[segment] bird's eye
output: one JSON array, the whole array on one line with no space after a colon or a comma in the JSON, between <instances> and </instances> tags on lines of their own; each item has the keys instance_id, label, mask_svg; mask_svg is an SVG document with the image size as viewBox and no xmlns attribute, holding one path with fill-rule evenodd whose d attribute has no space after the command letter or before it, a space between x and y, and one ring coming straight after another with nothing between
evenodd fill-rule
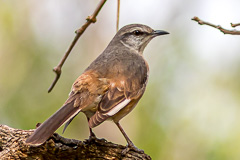
<instances>
[{"instance_id":1,"label":"bird's eye","mask_svg":"<svg viewBox=\"0 0 240 160\"><path fill-rule=\"evenodd\" d=\"M142 34L144 33L138 30L134 30L136 31L133 31L133 34L137 36L141 35Z\"/></svg>"}]
</instances>

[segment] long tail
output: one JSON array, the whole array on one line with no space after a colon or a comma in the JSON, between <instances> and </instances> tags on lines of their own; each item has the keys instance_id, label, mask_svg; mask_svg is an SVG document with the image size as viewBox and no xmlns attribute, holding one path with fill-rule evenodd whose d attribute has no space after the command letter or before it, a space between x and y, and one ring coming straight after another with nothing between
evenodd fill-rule
<instances>
[{"instance_id":1,"label":"long tail","mask_svg":"<svg viewBox=\"0 0 240 160\"><path fill-rule=\"evenodd\" d=\"M55 113L42 124L37 128L34 132L26 141L26 143L35 145L39 145L45 142L58 128L70 119L80 112L80 111L79 107L74 107L74 99L73 101L63 106Z\"/></svg>"}]
</instances>

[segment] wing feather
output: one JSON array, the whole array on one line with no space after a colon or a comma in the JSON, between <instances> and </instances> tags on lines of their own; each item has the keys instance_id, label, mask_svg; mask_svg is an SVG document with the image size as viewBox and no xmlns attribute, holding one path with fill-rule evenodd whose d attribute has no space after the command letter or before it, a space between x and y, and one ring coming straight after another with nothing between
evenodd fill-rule
<instances>
[{"instance_id":1,"label":"wing feather","mask_svg":"<svg viewBox=\"0 0 240 160\"><path fill-rule=\"evenodd\" d=\"M145 88L145 85L139 85L138 89L134 86L134 90L131 86L132 82L130 81L119 80L111 83L109 89L103 97L98 107L98 111L90 118L89 122L89 126L92 128L97 126L110 117L111 117L115 115L121 110L127 106L131 101L135 101L135 99L137 99L142 96L143 93Z\"/></svg>"}]
</instances>

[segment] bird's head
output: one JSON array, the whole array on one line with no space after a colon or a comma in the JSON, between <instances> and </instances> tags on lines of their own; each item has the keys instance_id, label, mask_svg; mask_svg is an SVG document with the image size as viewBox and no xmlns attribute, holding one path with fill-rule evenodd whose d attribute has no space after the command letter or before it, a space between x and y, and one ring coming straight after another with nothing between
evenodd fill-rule
<instances>
[{"instance_id":1,"label":"bird's head","mask_svg":"<svg viewBox=\"0 0 240 160\"><path fill-rule=\"evenodd\" d=\"M161 30L154 30L148 26L140 24L131 24L126 26L125 26L119 30L113 39L115 42L113 43L119 42L126 47L127 47L132 50L136 50L138 53L142 54L143 51L146 46L150 41L152 39L157 36L162 35L169 34L168 32Z\"/></svg>"}]
</instances>

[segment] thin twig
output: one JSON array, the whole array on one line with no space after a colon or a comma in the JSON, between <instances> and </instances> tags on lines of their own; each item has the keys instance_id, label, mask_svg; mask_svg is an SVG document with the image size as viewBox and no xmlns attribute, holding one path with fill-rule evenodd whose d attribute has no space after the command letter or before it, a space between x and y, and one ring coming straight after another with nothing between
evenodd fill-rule
<instances>
[{"instance_id":1,"label":"thin twig","mask_svg":"<svg viewBox=\"0 0 240 160\"><path fill-rule=\"evenodd\" d=\"M223 33L226 34L236 35L240 35L240 31L236 30L231 30L225 29L219 25L215 25L211 23L207 22L206 22L202 20L197 17L194 17L191 19L195 21L199 23L198 24L202 25L206 25L210 26L219 30Z\"/></svg>"},{"instance_id":2,"label":"thin twig","mask_svg":"<svg viewBox=\"0 0 240 160\"><path fill-rule=\"evenodd\" d=\"M120 0L116 0L118 1L117 8L117 18L116 29L117 33L119 29L119 22L120 8Z\"/></svg>"},{"instance_id":3,"label":"thin twig","mask_svg":"<svg viewBox=\"0 0 240 160\"><path fill-rule=\"evenodd\" d=\"M240 26L240 23L235 23L237 24L231 23L231 26L234 27Z\"/></svg>"},{"instance_id":4,"label":"thin twig","mask_svg":"<svg viewBox=\"0 0 240 160\"><path fill-rule=\"evenodd\" d=\"M86 20L87 20L85 24L79 29L75 31L76 34L71 44L63 57L59 63L53 70L56 74L56 76L53 82L49 88L48 91L48 93L51 92L57 82L60 77L61 73L61 69L63 65L70 53L73 48L80 37L86 29L91 23L95 23L96 21L96 17L107 0L101 0L92 15L87 17Z\"/></svg>"}]
</instances>

